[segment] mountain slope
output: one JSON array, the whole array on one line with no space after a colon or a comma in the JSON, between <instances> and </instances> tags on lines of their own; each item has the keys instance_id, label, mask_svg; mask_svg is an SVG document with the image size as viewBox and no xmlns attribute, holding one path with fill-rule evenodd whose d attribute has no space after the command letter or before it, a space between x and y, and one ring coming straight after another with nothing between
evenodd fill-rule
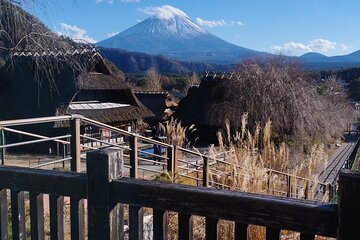
<instances>
[{"instance_id":1,"label":"mountain slope","mask_svg":"<svg viewBox=\"0 0 360 240\"><path fill-rule=\"evenodd\" d=\"M217 71L226 71L230 70L234 66L228 65L210 64L206 63L194 62L185 62L179 61L160 55L151 55L143 53L137 52L130 52L125 50L117 49L103 48L99 48L99 50L102 54L105 57L116 65L121 70L126 73L136 73L145 72L151 68L155 68L159 73L189 73L194 72Z\"/></svg>"},{"instance_id":2,"label":"mountain slope","mask_svg":"<svg viewBox=\"0 0 360 240\"><path fill-rule=\"evenodd\" d=\"M176 15L165 19L157 16L153 16L114 36L97 43L98 46L109 48L118 48L130 51L144 52L150 54L160 54L172 57L178 60L211 62L222 63L232 63L247 58L268 55L270 54L258 52L232 44L211 34L190 20L187 16L181 15Z\"/></svg>"}]
</instances>

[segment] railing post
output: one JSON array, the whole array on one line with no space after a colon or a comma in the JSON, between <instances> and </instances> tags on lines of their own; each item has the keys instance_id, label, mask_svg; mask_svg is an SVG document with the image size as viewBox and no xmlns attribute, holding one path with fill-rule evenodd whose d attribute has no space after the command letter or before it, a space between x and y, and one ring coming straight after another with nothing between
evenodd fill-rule
<instances>
[{"instance_id":1,"label":"railing post","mask_svg":"<svg viewBox=\"0 0 360 240\"><path fill-rule=\"evenodd\" d=\"M173 146L169 146L168 148L167 146L167 170L169 174L170 175L172 180L174 180L175 171L174 166L175 166L174 161L174 150Z\"/></svg>"},{"instance_id":2,"label":"railing post","mask_svg":"<svg viewBox=\"0 0 360 240\"><path fill-rule=\"evenodd\" d=\"M70 121L70 128L71 138L70 142L71 146L70 145L71 151L71 158L72 156L71 163L71 171L81 172L80 171L81 167L80 148L80 119L76 117Z\"/></svg>"},{"instance_id":3,"label":"railing post","mask_svg":"<svg viewBox=\"0 0 360 240\"><path fill-rule=\"evenodd\" d=\"M290 199L291 195L291 175L288 175L287 178L287 197L289 197Z\"/></svg>"},{"instance_id":4,"label":"railing post","mask_svg":"<svg viewBox=\"0 0 360 240\"><path fill-rule=\"evenodd\" d=\"M208 187L209 185L209 160L207 156L203 156L203 185L204 187Z\"/></svg>"},{"instance_id":5,"label":"railing post","mask_svg":"<svg viewBox=\"0 0 360 240\"><path fill-rule=\"evenodd\" d=\"M5 165L5 150L6 152L5 148L1 148L0 151L0 162L1 160L0 164L2 165ZM5 138L4 131L0 126L0 145L5 145Z\"/></svg>"},{"instance_id":6,"label":"railing post","mask_svg":"<svg viewBox=\"0 0 360 240\"><path fill-rule=\"evenodd\" d=\"M118 204L112 206L110 205L112 201L110 195L109 182L122 176L123 172L123 158L122 151L103 149L101 150L92 151L87 153L87 182L88 204L88 234L89 240L102 239L121 239L123 228L121 224L124 212Z\"/></svg>"},{"instance_id":7,"label":"railing post","mask_svg":"<svg viewBox=\"0 0 360 240\"><path fill-rule=\"evenodd\" d=\"M8 201L7 190L5 189L0 189L0 239L8 239Z\"/></svg>"},{"instance_id":8,"label":"railing post","mask_svg":"<svg viewBox=\"0 0 360 240\"><path fill-rule=\"evenodd\" d=\"M131 165L130 173L130 177L133 178L138 178L138 141L136 136L131 136L130 139L130 149L131 147L130 154L130 167Z\"/></svg>"},{"instance_id":9,"label":"railing post","mask_svg":"<svg viewBox=\"0 0 360 240\"><path fill-rule=\"evenodd\" d=\"M360 239L360 172L356 171L345 170L341 170L339 177L339 202L338 209L339 213L338 240L351 240Z\"/></svg>"},{"instance_id":10,"label":"railing post","mask_svg":"<svg viewBox=\"0 0 360 240\"><path fill-rule=\"evenodd\" d=\"M85 239L84 223L85 225L84 217L85 219L84 208L84 200L78 199L72 197L70 200L70 204L71 226L71 235L72 239ZM71 135L70 144L70 153L72 158L70 165L71 171L81 172L81 163L80 140L80 124L81 126L80 118L74 117L70 122L70 131ZM63 147L63 157L65 157L64 150L65 150ZM65 162L63 162L63 166L65 166Z\"/></svg>"}]
</instances>

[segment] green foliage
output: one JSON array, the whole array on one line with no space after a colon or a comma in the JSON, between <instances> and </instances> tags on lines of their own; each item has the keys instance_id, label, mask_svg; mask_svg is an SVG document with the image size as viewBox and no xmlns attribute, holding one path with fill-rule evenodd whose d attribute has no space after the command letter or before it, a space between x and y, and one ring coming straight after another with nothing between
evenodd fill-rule
<instances>
[{"instance_id":1,"label":"green foliage","mask_svg":"<svg viewBox=\"0 0 360 240\"><path fill-rule=\"evenodd\" d=\"M165 171L161 173L160 173L155 176L155 180L160 182L171 183L172 181L170 174L166 171Z\"/></svg>"}]
</instances>

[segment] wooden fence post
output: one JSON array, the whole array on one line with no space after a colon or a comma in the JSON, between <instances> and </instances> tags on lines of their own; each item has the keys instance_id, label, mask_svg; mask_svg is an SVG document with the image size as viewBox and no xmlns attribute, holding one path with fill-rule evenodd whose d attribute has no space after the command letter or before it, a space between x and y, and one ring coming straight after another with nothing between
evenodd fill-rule
<instances>
[{"instance_id":1,"label":"wooden fence post","mask_svg":"<svg viewBox=\"0 0 360 240\"><path fill-rule=\"evenodd\" d=\"M171 147L167 147L167 170L169 174L170 175L172 180L174 180L175 172L174 149L172 145Z\"/></svg>"},{"instance_id":2,"label":"wooden fence post","mask_svg":"<svg viewBox=\"0 0 360 240\"><path fill-rule=\"evenodd\" d=\"M291 175L288 175L287 178L287 197L289 197L290 199L291 195Z\"/></svg>"},{"instance_id":3,"label":"wooden fence post","mask_svg":"<svg viewBox=\"0 0 360 240\"><path fill-rule=\"evenodd\" d=\"M208 187L209 185L209 160L207 156L203 156L203 185L204 187Z\"/></svg>"},{"instance_id":4,"label":"wooden fence post","mask_svg":"<svg viewBox=\"0 0 360 240\"><path fill-rule=\"evenodd\" d=\"M8 239L8 201L7 190L5 189L0 189L0 239Z\"/></svg>"},{"instance_id":5,"label":"wooden fence post","mask_svg":"<svg viewBox=\"0 0 360 240\"><path fill-rule=\"evenodd\" d=\"M5 165L5 153L6 149L5 148L1 148L0 151L0 158L1 162L0 163L1 165ZM1 127L0 129L0 145L5 145L6 141L5 143L5 138L4 131Z\"/></svg>"},{"instance_id":6,"label":"wooden fence post","mask_svg":"<svg viewBox=\"0 0 360 240\"><path fill-rule=\"evenodd\" d=\"M131 165L130 173L130 177L133 178L138 178L138 144L137 137L135 136L131 136L130 139L130 149L131 147L130 154L130 167Z\"/></svg>"},{"instance_id":7,"label":"wooden fence post","mask_svg":"<svg viewBox=\"0 0 360 240\"><path fill-rule=\"evenodd\" d=\"M78 199L72 197L70 200L71 230L71 239L85 239L85 232L84 228L85 224L84 218L85 218L84 200ZM70 131L71 135L70 142L70 153L72 158L70 167L72 171L81 172L81 166L80 137L80 124L81 126L80 118L74 117L70 122ZM64 158L64 151L63 156Z\"/></svg>"},{"instance_id":8,"label":"wooden fence post","mask_svg":"<svg viewBox=\"0 0 360 240\"><path fill-rule=\"evenodd\" d=\"M112 202L109 195L109 181L120 178L123 174L123 152L120 150L115 150L103 149L101 150L92 151L87 153L87 181L88 203L88 234L89 240L100 239L109 239L113 240L118 239L123 239L123 230L124 228L122 219L124 218L124 214L123 205L119 204L112 206L109 204Z\"/></svg>"},{"instance_id":9,"label":"wooden fence post","mask_svg":"<svg viewBox=\"0 0 360 240\"><path fill-rule=\"evenodd\" d=\"M70 122L70 129L71 137L70 141L71 155L72 159L71 160L71 171L80 172L81 167L80 148L80 119L75 117Z\"/></svg>"},{"instance_id":10,"label":"wooden fence post","mask_svg":"<svg viewBox=\"0 0 360 240\"><path fill-rule=\"evenodd\" d=\"M346 170L341 170L339 177L339 202L338 207L339 215L338 240L351 240L360 239L360 172L356 171Z\"/></svg>"}]
</instances>

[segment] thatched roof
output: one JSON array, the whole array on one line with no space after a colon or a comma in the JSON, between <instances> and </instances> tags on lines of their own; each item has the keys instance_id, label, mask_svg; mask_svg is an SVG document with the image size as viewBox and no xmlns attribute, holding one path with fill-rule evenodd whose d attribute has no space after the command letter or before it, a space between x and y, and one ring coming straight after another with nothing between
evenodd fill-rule
<instances>
[{"instance_id":1,"label":"thatched roof","mask_svg":"<svg viewBox=\"0 0 360 240\"><path fill-rule=\"evenodd\" d=\"M179 119L183 123L187 125L195 124L195 126L203 125L217 127L223 127L226 119L230 112L235 115L237 111L226 111L231 105L230 101L229 96L224 96L221 91L218 91L219 83L221 81L229 81L229 78L220 78L222 77L213 78L213 76L209 76L202 79L201 84L197 87L192 87L188 90L188 94L179 103L177 111L174 113L174 117Z\"/></svg>"}]
</instances>

